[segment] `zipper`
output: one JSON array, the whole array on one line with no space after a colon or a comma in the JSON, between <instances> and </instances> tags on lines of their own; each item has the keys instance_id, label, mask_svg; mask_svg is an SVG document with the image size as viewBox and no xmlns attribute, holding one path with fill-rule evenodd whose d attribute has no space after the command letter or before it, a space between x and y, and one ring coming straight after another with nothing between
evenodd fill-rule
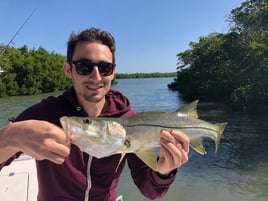
<instances>
[{"instance_id":1,"label":"zipper","mask_svg":"<svg viewBox=\"0 0 268 201\"><path fill-rule=\"evenodd\" d=\"M90 173L91 165L93 157L89 155L89 157L87 167L87 188L85 192L85 201L88 201L89 199L89 192L91 188L92 184L91 181L91 177Z\"/></svg>"}]
</instances>

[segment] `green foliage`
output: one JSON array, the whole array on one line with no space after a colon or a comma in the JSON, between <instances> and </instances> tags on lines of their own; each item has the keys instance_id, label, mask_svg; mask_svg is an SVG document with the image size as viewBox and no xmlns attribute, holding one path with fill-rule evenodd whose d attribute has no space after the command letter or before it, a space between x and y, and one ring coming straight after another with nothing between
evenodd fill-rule
<instances>
[{"instance_id":1,"label":"green foliage","mask_svg":"<svg viewBox=\"0 0 268 201\"><path fill-rule=\"evenodd\" d=\"M62 69L63 62L65 61L65 57L61 55L54 52L49 53L46 49L40 47L37 49L30 49L25 45L17 49L13 47L8 47L4 53L0 58L0 98L4 96L26 95L30 95L51 92L62 90L70 87L71 83L69 79L67 79ZM117 74L112 84L116 84L116 79L127 78L169 77L175 77L177 73L136 73L134 74ZM4 46L0 46L0 49L5 48Z\"/></svg>"},{"instance_id":2,"label":"green foliage","mask_svg":"<svg viewBox=\"0 0 268 201\"><path fill-rule=\"evenodd\" d=\"M47 52L44 48L40 47L36 50L32 49L29 50L27 46L22 47L17 49L13 47L7 48L4 54L0 58L0 66L1 70L0 75L0 97L6 96L23 95L29 95L50 92L62 90L70 86L70 81L66 77L62 69L63 62L65 61L65 57L59 54ZM0 46L0 50L5 47Z\"/></svg>"},{"instance_id":3,"label":"green foliage","mask_svg":"<svg viewBox=\"0 0 268 201\"><path fill-rule=\"evenodd\" d=\"M178 90L184 98L191 100L196 99L218 101L224 101L229 103L235 108L244 111L260 111L267 109L268 101L268 8L268 4L266 0L248 0L241 4L241 6L232 10L228 20L233 23L228 34L213 33L206 37L201 37L198 42L190 42L191 49L182 52L177 55L178 59L177 76L172 83L167 86L174 90Z\"/></svg>"}]
</instances>

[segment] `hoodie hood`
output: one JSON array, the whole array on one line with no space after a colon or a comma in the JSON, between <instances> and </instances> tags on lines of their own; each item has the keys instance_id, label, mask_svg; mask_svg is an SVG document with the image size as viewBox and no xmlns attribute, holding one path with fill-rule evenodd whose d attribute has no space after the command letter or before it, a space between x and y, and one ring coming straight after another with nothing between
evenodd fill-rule
<instances>
[{"instance_id":1,"label":"hoodie hood","mask_svg":"<svg viewBox=\"0 0 268 201\"><path fill-rule=\"evenodd\" d=\"M129 99L120 92L116 90L110 90L106 95L105 99L106 97L107 106L100 116L101 117L127 117L132 116L136 114L134 110L132 108ZM76 97L76 93L73 87L65 92L64 92L63 96L74 106L76 110L82 112L86 117L86 115L82 109L81 105L78 102Z\"/></svg>"},{"instance_id":2,"label":"hoodie hood","mask_svg":"<svg viewBox=\"0 0 268 201\"><path fill-rule=\"evenodd\" d=\"M125 117L132 116L136 114L131 107L131 105L128 99L120 92L116 90L110 90L106 95L106 101L108 104L106 110L99 116L106 117Z\"/></svg>"}]
</instances>

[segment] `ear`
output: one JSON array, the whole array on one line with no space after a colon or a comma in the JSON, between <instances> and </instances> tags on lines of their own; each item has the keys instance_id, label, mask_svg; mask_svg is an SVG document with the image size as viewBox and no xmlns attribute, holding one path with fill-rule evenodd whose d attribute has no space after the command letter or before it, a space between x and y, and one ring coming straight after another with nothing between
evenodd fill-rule
<instances>
[{"instance_id":1,"label":"ear","mask_svg":"<svg viewBox=\"0 0 268 201\"><path fill-rule=\"evenodd\" d=\"M63 67L63 69L65 73L68 78L72 79L72 72L70 64L68 62L64 62Z\"/></svg>"}]
</instances>

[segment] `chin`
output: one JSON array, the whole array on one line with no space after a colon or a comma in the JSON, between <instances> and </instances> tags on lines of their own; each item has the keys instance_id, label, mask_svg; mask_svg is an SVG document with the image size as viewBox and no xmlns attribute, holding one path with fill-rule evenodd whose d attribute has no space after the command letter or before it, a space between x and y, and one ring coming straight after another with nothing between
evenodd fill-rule
<instances>
[{"instance_id":1,"label":"chin","mask_svg":"<svg viewBox=\"0 0 268 201\"><path fill-rule=\"evenodd\" d=\"M99 94L97 95L86 96L85 99L89 102L93 103L97 103L104 99L106 97L104 96Z\"/></svg>"}]
</instances>

